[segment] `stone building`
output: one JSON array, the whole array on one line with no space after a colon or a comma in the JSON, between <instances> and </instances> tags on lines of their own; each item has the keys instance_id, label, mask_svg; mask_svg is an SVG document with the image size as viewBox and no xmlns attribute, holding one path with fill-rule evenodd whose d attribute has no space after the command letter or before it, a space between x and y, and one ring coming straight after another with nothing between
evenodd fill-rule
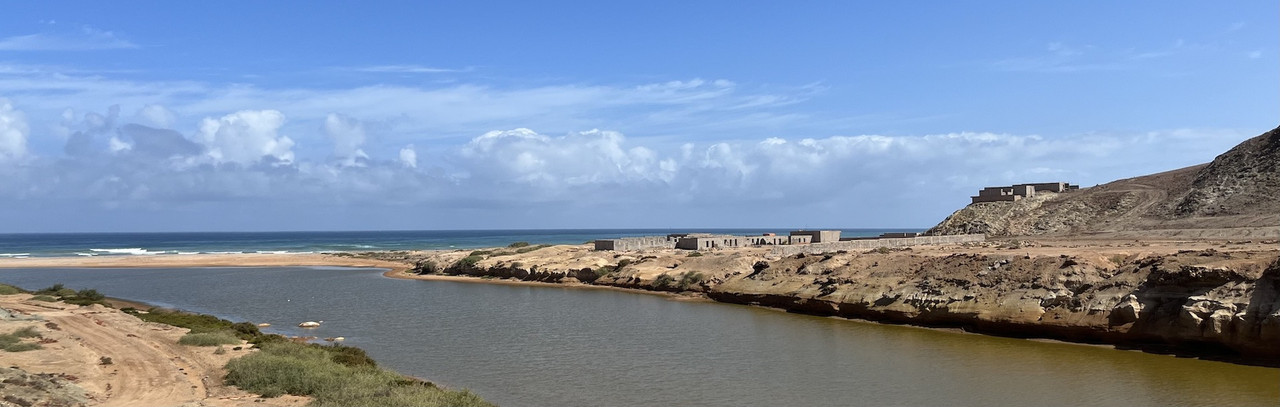
<instances>
[{"instance_id":1,"label":"stone building","mask_svg":"<svg viewBox=\"0 0 1280 407\"><path fill-rule=\"evenodd\" d=\"M834 242L840 241L840 237L841 231L837 230L798 230L789 232L791 236L809 236L811 239L811 243Z\"/></svg>"},{"instance_id":2,"label":"stone building","mask_svg":"<svg viewBox=\"0 0 1280 407\"><path fill-rule=\"evenodd\" d=\"M972 203L989 202L1014 201L1034 196L1036 192L1053 192L1058 193L1067 192L1079 189L1079 186L1063 182L1047 183L1018 184L1010 186L986 187L979 191L978 195L972 197Z\"/></svg>"}]
</instances>

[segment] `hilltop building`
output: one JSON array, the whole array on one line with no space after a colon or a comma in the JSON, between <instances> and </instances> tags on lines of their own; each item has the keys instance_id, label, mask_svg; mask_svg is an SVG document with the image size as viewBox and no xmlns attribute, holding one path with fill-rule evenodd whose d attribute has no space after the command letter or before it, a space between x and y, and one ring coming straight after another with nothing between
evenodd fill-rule
<instances>
[{"instance_id":1,"label":"hilltop building","mask_svg":"<svg viewBox=\"0 0 1280 407\"><path fill-rule=\"evenodd\" d=\"M1036 192L1052 192L1059 193L1072 191L1080 189L1078 185L1074 185L1064 182L1019 184L1011 186L987 187L979 191L978 195L972 197L972 203L989 202L1014 201L1034 196Z\"/></svg>"}]
</instances>

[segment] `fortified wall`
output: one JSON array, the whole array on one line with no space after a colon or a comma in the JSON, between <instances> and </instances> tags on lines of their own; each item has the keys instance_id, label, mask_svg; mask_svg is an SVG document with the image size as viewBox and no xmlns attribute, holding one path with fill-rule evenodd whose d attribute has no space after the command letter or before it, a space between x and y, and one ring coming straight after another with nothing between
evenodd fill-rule
<instances>
[{"instance_id":1,"label":"fortified wall","mask_svg":"<svg viewBox=\"0 0 1280 407\"><path fill-rule=\"evenodd\" d=\"M985 241L985 234L970 234L964 235L927 236L900 238L863 239L816 243L804 245L784 246L773 247L769 255L779 257L786 257L802 253L809 254L817 254L841 251L864 250L868 249L904 247L925 245L955 244Z\"/></svg>"}]
</instances>

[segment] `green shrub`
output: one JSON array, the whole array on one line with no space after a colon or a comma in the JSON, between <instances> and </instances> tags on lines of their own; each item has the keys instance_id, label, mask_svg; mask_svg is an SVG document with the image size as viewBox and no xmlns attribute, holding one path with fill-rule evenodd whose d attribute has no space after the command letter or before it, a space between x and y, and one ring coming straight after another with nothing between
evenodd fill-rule
<instances>
[{"instance_id":1,"label":"green shrub","mask_svg":"<svg viewBox=\"0 0 1280 407\"><path fill-rule=\"evenodd\" d=\"M189 329L193 333L203 333L230 332L240 339L251 340L263 335L255 325L247 322L235 323L209 315L196 314L176 311L169 311L152 308L148 313L134 315L143 320L170 325Z\"/></svg>"},{"instance_id":2,"label":"green shrub","mask_svg":"<svg viewBox=\"0 0 1280 407\"><path fill-rule=\"evenodd\" d=\"M459 260L454 266L465 269L468 268L474 268L479 261L483 259L481 256L475 255L470 255Z\"/></svg>"},{"instance_id":3,"label":"green shrub","mask_svg":"<svg viewBox=\"0 0 1280 407\"><path fill-rule=\"evenodd\" d=\"M19 288L15 286L4 284L0 284L0 295L8 295L25 293L26 291Z\"/></svg>"},{"instance_id":4,"label":"green shrub","mask_svg":"<svg viewBox=\"0 0 1280 407\"><path fill-rule=\"evenodd\" d=\"M521 248L530 246L529 242L522 241L518 241L510 244L506 247L511 248Z\"/></svg>"},{"instance_id":5,"label":"green shrub","mask_svg":"<svg viewBox=\"0 0 1280 407\"><path fill-rule=\"evenodd\" d=\"M9 345L3 347L3 350L10 352L21 352L40 349L43 347L37 343L17 343Z\"/></svg>"},{"instance_id":6,"label":"green shrub","mask_svg":"<svg viewBox=\"0 0 1280 407\"><path fill-rule=\"evenodd\" d=\"M416 263L416 264L413 270L416 274L436 274L442 271L438 265L434 262L429 260L424 260Z\"/></svg>"},{"instance_id":7,"label":"green shrub","mask_svg":"<svg viewBox=\"0 0 1280 407\"><path fill-rule=\"evenodd\" d=\"M687 257L701 257L704 255L700 252L695 251L688 254Z\"/></svg>"},{"instance_id":8,"label":"green shrub","mask_svg":"<svg viewBox=\"0 0 1280 407\"><path fill-rule=\"evenodd\" d=\"M54 297L49 295L36 295L31 298L31 300L49 302L56 302L57 298Z\"/></svg>"},{"instance_id":9,"label":"green shrub","mask_svg":"<svg viewBox=\"0 0 1280 407\"><path fill-rule=\"evenodd\" d=\"M40 349L40 345L36 343L22 342L22 338L33 338L40 337L40 334L31 327L27 327L8 334L0 334L0 349L10 352L19 352Z\"/></svg>"},{"instance_id":10,"label":"green shrub","mask_svg":"<svg viewBox=\"0 0 1280 407\"><path fill-rule=\"evenodd\" d=\"M455 406L466 407L491 405L468 391L452 391L438 388L432 384L416 380L366 364L345 364L339 360L357 354L348 347L282 342L263 345L261 351L228 362L225 382L247 391L271 397L287 394L314 397L313 406Z\"/></svg>"},{"instance_id":11,"label":"green shrub","mask_svg":"<svg viewBox=\"0 0 1280 407\"><path fill-rule=\"evenodd\" d=\"M671 275L667 274L662 274L655 279L654 283L654 287L659 288L664 288L669 286L676 280Z\"/></svg>"},{"instance_id":12,"label":"green shrub","mask_svg":"<svg viewBox=\"0 0 1280 407\"><path fill-rule=\"evenodd\" d=\"M468 257L475 256L483 256L493 254L493 251L489 250L477 250L471 252Z\"/></svg>"},{"instance_id":13,"label":"green shrub","mask_svg":"<svg viewBox=\"0 0 1280 407\"><path fill-rule=\"evenodd\" d=\"M213 354L218 355L222 355L227 353L227 350L222 346L217 347L213 353Z\"/></svg>"},{"instance_id":14,"label":"green shrub","mask_svg":"<svg viewBox=\"0 0 1280 407\"><path fill-rule=\"evenodd\" d=\"M12 335L21 338L36 338L41 337L40 332L36 331L34 327L24 327L13 332Z\"/></svg>"},{"instance_id":15,"label":"green shrub","mask_svg":"<svg viewBox=\"0 0 1280 407\"><path fill-rule=\"evenodd\" d=\"M609 274L615 271L615 268L611 266L602 266L593 270L595 277L599 278Z\"/></svg>"},{"instance_id":16,"label":"green shrub","mask_svg":"<svg viewBox=\"0 0 1280 407\"><path fill-rule=\"evenodd\" d=\"M241 341L232 331L224 331L222 332L206 332L198 333L192 332L185 335L179 339L178 343L182 345L197 346L209 346L232 345L238 345Z\"/></svg>"},{"instance_id":17,"label":"green shrub","mask_svg":"<svg viewBox=\"0 0 1280 407\"><path fill-rule=\"evenodd\" d=\"M102 365L112 365L113 361L111 357L103 356L101 358L100 356L99 364Z\"/></svg>"},{"instance_id":18,"label":"green shrub","mask_svg":"<svg viewBox=\"0 0 1280 407\"><path fill-rule=\"evenodd\" d=\"M694 285L701 284L705 279L702 273L694 272L685 272L681 277L676 286L682 290L687 290Z\"/></svg>"}]
</instances>

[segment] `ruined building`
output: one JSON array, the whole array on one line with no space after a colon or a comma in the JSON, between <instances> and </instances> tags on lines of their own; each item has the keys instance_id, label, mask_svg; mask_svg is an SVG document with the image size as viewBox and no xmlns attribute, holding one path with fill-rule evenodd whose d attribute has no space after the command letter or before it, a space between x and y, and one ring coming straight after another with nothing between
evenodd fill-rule
<instances>
[{"instance_id":1,"label":"ruined building","mask_svg":"<svg viewBox=\"0 0 1280 407\"><path fill-rule=\"evenodd\" d=\"M1034 196L1036 192L1053 192L1058 193L1067 192L1079 189L1079 186L1063 182L1055 182L1051 183L1043 183L1019 184L1011 186L989 187L980 190L978 196L972 196L972 203L1010 201L1017 201L1021 199Z\"/></svg>"}]
</instances>

